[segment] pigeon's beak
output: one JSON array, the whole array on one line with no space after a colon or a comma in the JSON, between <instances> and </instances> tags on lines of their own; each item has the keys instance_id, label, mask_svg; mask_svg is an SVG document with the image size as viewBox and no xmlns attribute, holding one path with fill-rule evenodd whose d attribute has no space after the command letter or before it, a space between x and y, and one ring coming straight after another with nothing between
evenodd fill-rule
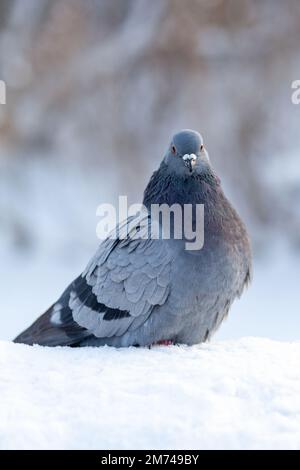
<instances>
[{"instance_id":1,"label":"pigeon's beak","mask_svg":"<svg viewBox=\"0 0 300 470\"><path fill-rule=\"evenodd\" d=\"M186 154L182 157L185 165L189 170L191 173L195 165L197 157L195 154Z\"/></svg>"}]
</instances>

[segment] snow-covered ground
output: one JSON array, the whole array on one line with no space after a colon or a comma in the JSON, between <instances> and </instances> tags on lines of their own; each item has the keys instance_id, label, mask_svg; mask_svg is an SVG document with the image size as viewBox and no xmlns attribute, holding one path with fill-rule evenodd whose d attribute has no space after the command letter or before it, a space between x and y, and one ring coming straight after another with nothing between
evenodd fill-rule
<instances>
[{"instance_id":1,"label":"snow-covered ground","mask_svg":"<svg viewBox=\"0 0 300 470\"><path fill-rule=\"evenodd\" d=\"M267 339L247 338L234 341L227 341L192 347L155 347L150 350L144 349L85 348L81 349L32 347L0 341L0 384L1 396L0 419L0 448L5 449L120 449L141 448L168 449L182 448L187 449L300 449L300 342L289 343L272 341Z\"/></svg>"}]
</instances>

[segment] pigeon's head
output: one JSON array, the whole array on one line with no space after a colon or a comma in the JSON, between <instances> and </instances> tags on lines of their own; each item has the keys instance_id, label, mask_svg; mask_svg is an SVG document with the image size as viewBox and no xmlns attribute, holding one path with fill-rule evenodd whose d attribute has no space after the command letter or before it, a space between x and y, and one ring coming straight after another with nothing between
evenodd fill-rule
<instances>
[{"instance_id":1,"label":"pigeon's head","mask_svg":"<svg viewBox=\"0 0 300 470\"><path fill-rule=\"evenodd\" d=\"M175 173L179 176L197 175L207 171L210 166L208 154L204 146L202 136L197 132L192 130L186 129L175 134L172 139L167 153L164 160L170 171Z\"/></svg>"}]
</instances>

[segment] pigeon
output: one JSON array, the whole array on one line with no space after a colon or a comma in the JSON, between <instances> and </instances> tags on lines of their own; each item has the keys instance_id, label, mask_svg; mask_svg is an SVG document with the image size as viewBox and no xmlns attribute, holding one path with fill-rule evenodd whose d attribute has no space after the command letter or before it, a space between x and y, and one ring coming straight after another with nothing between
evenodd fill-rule
<instances>
[{"instance_id":1,"label":"pigeon","mask_svg":"<svg viewBox=\"0 0 300 470\"><path fill-rule=\"evenodd\" d=\"M243 222L224 194L220 180L213 169L201 135L196 131L185 129L175 134L159 167L153 174L144 192L143 204L146 210L143 216L130 216L123 224L123 229L130 226L129 230L120 237L121 230L116 231L116 237L107 237L102 243L82 274L69 285L58 300L26 330L13 341L30 345L82 347L86 346L147 347L158 344L181 344L192 345L207 341L227 316L234 299L240 296L251 279L251 251L249 238ZM157 205L171 207L175 204L181 208L192 207L190 220L195 229L196 207L204 207L203 229L203 243L196 249L187 249L187 236L176 237L174 220L171 226L169 237L157 236L137 236L142 226L148 228L150 234L152 226L162 224L151 216L151 208Z\"/></svg>"}]
</instances>

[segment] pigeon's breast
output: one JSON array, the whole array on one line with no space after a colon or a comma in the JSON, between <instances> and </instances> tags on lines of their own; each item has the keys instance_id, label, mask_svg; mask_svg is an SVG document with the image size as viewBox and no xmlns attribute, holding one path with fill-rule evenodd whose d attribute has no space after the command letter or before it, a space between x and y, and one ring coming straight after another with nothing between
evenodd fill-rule
<instances>
[{"instance_id":1,"label":"pigeon's breast","mask_svg":"<svg viewBox=\"0 0 300 470\"><path fill-rule=\"evenodd\" d=\"M219 243L215 245L204 246L201 250L194 252L183 249L178 252L171 269L171 286L168 305L169 305L173 313L181 315L196 313L203 316L210 313L213 315L216 310L220 309L222 305L226 306L229 302L231 303L239 289L242 277L243 264L238 251L232 249L224 244Z\"/></svg>"}]
</instances>

